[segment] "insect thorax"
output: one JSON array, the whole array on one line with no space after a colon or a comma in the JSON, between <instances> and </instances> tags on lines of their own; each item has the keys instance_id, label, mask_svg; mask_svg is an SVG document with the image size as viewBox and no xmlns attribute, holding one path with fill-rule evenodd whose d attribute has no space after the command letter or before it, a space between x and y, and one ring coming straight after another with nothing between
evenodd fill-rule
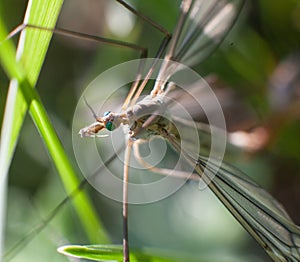
<instances>
[{"instance_id":1,"label":"insect thorax","mask_svg":"<svg viewBox=\"0 0 300 262\"><path fill-rule=\"evenodd\" d=\"M168 113L167 106L162 96L157 96L153 98L151 95L149 95L135 105L130 108L125 112L129 120L130 125L131 137L146 139L148 139L152 136L156 135L165 136L171 134L177 136L177 131L171 121Z\"/></svg>"}]
</instances>

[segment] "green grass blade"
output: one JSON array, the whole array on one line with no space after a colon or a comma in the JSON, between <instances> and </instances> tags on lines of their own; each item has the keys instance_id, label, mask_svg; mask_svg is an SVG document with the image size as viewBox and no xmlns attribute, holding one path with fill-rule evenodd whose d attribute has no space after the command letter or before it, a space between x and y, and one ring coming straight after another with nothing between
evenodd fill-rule
<instances>
[{"instance_id":1,"label":"green grass blade","mask_svg":"<svg viewBox=\"0 0 300 262\"><path fill-rule=\"evenodd\" d=\"M118 245L93 245L85 246L72 245L68 246L59 247L58 252L68 256L97 261L123 261L123 251L122 246ZM181 258L175 258L173 250L172 255L174 256L170 257L171 252L168 252L170 256L166 255L165 251L150 248L148 249L135 249L131 250L130 255L130 261L133 262L147 261L148 262L165 262L188 261L192 261L191 258L186 258L188 257L183 258L181 254L176 256Z\"/></svg>"},{"instance_id":2,"label":"green grass blade","mask_svg":"<svg viewBox=\"0 0 300 262\"><path fill-rule=\"evenodd\" d=\"M15 109L15 102L16 94L11 94L16 92L14 88L10 90L6 103L5 115L3 121L1 130L0 147L0 256L1 258L3 253L4 239L4 233L6 202L6 196L7 176L9 168L13 155L14 148L16 143L16 137L12 137L12 128L14 125L12 116L14 115ZM4 69L10 78L15 78L20 80L24 79L25 75L21 68L15 61L15 49L11 41L4 41L7 34L0 16L0 59Z\"/></svg>"},{"instance_id":3,"label":"green grass blade","mask_svg":"<svg viewBox=\"0 0 300 262\"><path fill-rule=\"evenodd\" d=\"M8 94L1 134L1 153L0 157L1 171L1 182L4 181L7 175L24 117L29 106L30 114L37 127L62 179L64 185L68 194L74 191L78 184L78 180L72 167L50 121L34 87L38 78L47 50L51 36L51 32L38 30L28 29L22 32L18 49L17 54L20 64L16 63L13 47L9 41L2 41L6 34L3 30L3 24L0 20L0 40L1 44L0 49L0 58L3 67L11 79L15 79L18 81L11 81ZM29 1L28 8L26 13L25 22L49 28L53 28L55 24L62 4L62 0L43 1L37 0L35 1ZM91 242L107 242L108 238L102 229L95 212L87 197L84 193L80 193L74 198L74 203L76 210L89 237Z\"/></svg>"}]
</instances>

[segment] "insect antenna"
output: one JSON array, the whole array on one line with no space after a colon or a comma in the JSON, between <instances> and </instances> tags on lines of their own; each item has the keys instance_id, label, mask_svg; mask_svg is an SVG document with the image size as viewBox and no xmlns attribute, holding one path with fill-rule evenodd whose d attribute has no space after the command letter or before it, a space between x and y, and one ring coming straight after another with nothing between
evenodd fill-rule
<instances>
[{"instance_id":1,"label":"insect antenna","mask_svg":"<svg viewBox=\"0 0 300 262\"><path fill-rule=\"evenodd\" d=\"M94 118L95 119L99 118L98 117L91 105L90 105L86 99L86 98L87 97L83 96L84 101L87 107L88 107Z\"/></svg>"}]
</instances>

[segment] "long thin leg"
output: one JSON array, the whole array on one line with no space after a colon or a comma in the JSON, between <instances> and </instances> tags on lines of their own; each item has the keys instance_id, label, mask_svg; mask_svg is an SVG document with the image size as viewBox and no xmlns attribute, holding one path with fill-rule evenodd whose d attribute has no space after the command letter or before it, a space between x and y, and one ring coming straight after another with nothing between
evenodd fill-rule
<instances>
[{"instance_id":1,"label":"long thin leg","mask_svg":"<svg viewBox=\"0 0 300 262\"><path fill-rule=\"evenodd\" d=\"M122 5L131 12L164 34L165 36L156 55L153 57L160 58L161 58L171 38L171 34L163 27L148 17L141 13L136 10L124 1L122 0L115 0ZM137 75L136 79L132 85L130 90L123 104L122 109L125 110L128 106L132 98L134 98L130 105L134 104L139 97L150 77L153 71L154 67L156 63L154 62L149 71L146 77L138 89L138 85L141 79L143 68L143 64L140 64Z\"/></svg>"},{"instance_id":2,"label":"long thin leg","mask_svg":"<svg viewBox=\"0 0 300 262\"><path fill-rule=\"evenodd\" d=\"M7 39L9 39L21 32L23 30L27 28L37 29L46 31L50 31L59 35L77 38L84 40L108 44L119 47L123 47L128 48L132 50L136 50L140 52L140 58L147 58L147 48L134 44L122 41L91 35L62 28L48 28L34 25L30 24L22 24L17 27L8 35ZM127 107L133 96L135 93L135 98L133 103L135 103L137 99L140 95L147 83L154 69L155 64L154 62L145 79L136 94L137 87L138 89L138 84L141 79L144 64L140 64L138 70L136 79L133 84L123 104L122 109L124 109ZM165 34L165 36L155 57L160 58L162 57L163 53L167 46L171 38L171 34L165 30L159 30ZM156 24L155 28L163 28ZM149 23L150 19L144 19ZM150 25L154 25L153 21ZM134 13L137 14L137 12Z\"/></svg>"},{"instance_id":3,"label":"long thin leg","mask_svg":"<svg viewBox=\"0 0 300 262\"><path fill-rule=\"evenodd\" d=\"M138 88L139 81L141 80L143 65L139 67L137 77L130 90L129 94L128 94L122 107L122 109L126 109L130 102L130 105L134 105L142 92L144 89L154 70L156 65L158 64L159 60L163 55L164 51L166 48L171 39L171 36L166 36L163 40L157 53L155 57L158 58L152 64L146 76Z\"/></svg>"},{"instance_id":4,"label":"long thin leg","mask_svg":"<svg viewBox=\"0 0 300 262\"><path fill-rule=\"evenodd\" d=\"M181 31L192 3L192 1L188 0L186 0L181 2L181 14L178 21L174 35L170 44L171 45L169 49L168 53L165 58L165 62L163 64L164 67L168 67L169 65L168 61L172 58L172 55L176 46ZM138 98L142 92L148 81L154 69L155 65L154 63L153 65L149 71L145 79L142 83L140 87L137 91L136 94L133 99L131 105L135 104ZM153 91L150 94L155 95L159 93L159 91L163 89L163 87L164 81L159 81L162 80L164 79L161 79L157 81ZM161 70L163 71L166 69L162 68ZM161 82L161 85L157 84Z\"/></svg>"},{"instance_id":5,"label":"long thin leg","mask_svg":"<svg viewBox=\"0 0 300 262\"><path fill-rule=\"evenodd\" d=\"M125 151L124 163L123 184L123 201L122 205L123 221L123 262L128 262L130 261L129 257L129 253L128 232L128 182L129 170L130 158L131 150L133 142L131 139L128 139L128 144Z\"/></svg>"},{"instance_id":6,"label":"long thin leg","mask_svg":"<svg viewBox=\"0 0 300 262\"><path fill-rule=\"evenodd\" d=\"M133 150L135 158L137 159L142 166L154 173L160 174L166 176L171 176L175 178L180 178L186 180L200 181L200 178L198 174L182 171L172 169L162 168L158 168L150 164L143 160L140 153L139 146L143 143L142 140L137 140L133 145Z\"/></svg>"},{"instance_id":7,"label":"long thin leg","mask_svg":"<svg viewBox=\"0 0 300 262\"><path fill-rule=\"evenodd\" d=\"M67 36L89 41L108 44L119 47L123 47L128 48L132 50L136 50L140 52L140 58L147 58L147 48L134 44L122 41L87 34L66 29L62 28L48 28L30 24L22 24L18 26L8 35L7 39L12 38L23 30L27 28L37 29L41 30L48 31L55 33L59 35ZM144 64L142 63L140 64L137 72L137 76L123 104L122 109L126 109L134 95L133 103L132 101L131 105L135 103L138 98L146 85L154 69L156 62L154 62L149 71L147 75L142 83L138 89L141 78ZM165 35L155 56L156 58L161 58L171 38L171 35L168 31L148 17L142 14L123 1L121 0L115 0L121 4L127 9L148 23L152 26L157 29Z\"/></svg>"},{"instance_id":8,"label":"long thin leg","mask_svg":"<svg viewBox=\"0 0 300 262\"><path fill-rule=\"evenodd\" d=\"M104 43L119 47L123 47L128 48L133 50L137 50L141 53L140 58L146 57L147 53L147 49L138 45L122 41L120 41L113 39L106 38L98 36L91 35L62 28L50 28L29 24L22 24L17 27L8 35L7 39L11 38L27 28L29 28L47 31L55 33L59 35L71 37L80 39L90 41L101 43Z\"/></svg>"},{"instance_id":9,"label":"long thin leg","mask_svg":"<svg viewBox=\"0 0 300 262\"><path fill-rule=\"evenodd\" d=\"M122 0L115 0L122 5L127 9L138 17L140 18L164 34L165 36L156 55L154 56L159 58L163 56L162 55L171 38L171 34L163 27L148 17L141 13L136 10L124 1ZM139 69L137 77L135 81L130 90L129 94L128 94L122 107L122 109L124 109L129 105L130 101L132 98L137 89L138 85L138 84L141 79L142 66L140 66ZM146 84L147 83L145 83L142 88L140 86L139 90L141 89L141 91L138 91L140 93L134 97L139 97L139 96L142 91Z\"/></svg>"},{"instance_id":10,"label":"long thin leg","mask_svg":"<svg viewBox=\"0 0 300 262\"><path fill-rule=\"evenodd\" d=\"M143 68L143 64L140 65L139 68L136 80L135 81L131 87L129 92L123 104L122 109L126 109L129 104L129 102L132 106L140 96L154 70L155 65L159 62L158 61L158 60L154 61L149 70L145 78L139 87L138 89L138 85L141 79ZM163 56L164 52L170 41L172 36L167 30L158 24L148 17L138 12L128 4L121 0L115 0L124 6L133 13L164 34L165 36L155 56L153 57L160 58ZM134 99L133 97L134 94Z\"/></svg>"},{"instance_id":11,"label":"long thin leg","mask_svg":"<svg viewBox=\"0 0 300 262\"><path fill-rule=\"evenodd\" d=\"M181 13L177 23L176 29L173 35L172 41L170 42L170 46L168 50L168 52L165 57L165 60L160 71L159 78L159 79L156 83L154 88L151 93L154 95L158 93L162 90L163 90L165 82L165 79L163 79L163 74L167 69L169 66L169 62L172 60L174 51L175 51L176 45L178 44L178 40L182 31L185 21L186 21L189 10L192 4L192 0L183 0L181 3Z\"/></svg>"},{"instance_id":12,"label":"long thin leg","mask_svg":"<svg viewBox=\"0 0 300 262\"><path fill-rule=\"evenodd\" d=\"M152 20L152 19L145 15L139 12L124 1L122 0L114 0L124 6L127 9L138 17L142 19L153 27L160 31L161 32L167 37L168 35L170 38L170 33L163 27L156 22Z\"/></svg>"}]
</instances>

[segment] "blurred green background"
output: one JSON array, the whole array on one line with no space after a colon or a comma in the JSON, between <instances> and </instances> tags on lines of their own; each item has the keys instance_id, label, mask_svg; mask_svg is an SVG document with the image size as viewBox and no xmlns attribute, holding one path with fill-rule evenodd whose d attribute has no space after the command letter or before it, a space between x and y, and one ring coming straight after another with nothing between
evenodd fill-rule
<instances>
[{"instance_id":1,"label":"blurred green background","mask_svg":"<svg viewBox=\"0 0 300 262\"><path fill-rule=\"evenodd\" d=\"M250 145L239 155L231 159L232 164L237 166L274 195L285 207L296 224L300 224L300 69L300 2L295 0L276 1L263 0L247 2L237 25L218 51L202 64L195 68L202 76L214 74L217 78L217 85L230 93L234 92L238 99L228 101L230 110L225 111L230 131L247 130ZM262 250L212 195L206 192L199 192L196 185L189 183L173 196L156 203L146 205L130 206L130 241L134 247L153 246L193 255L199 261L265 261L270 261ZM101 44L86 43L82 40L54 36L37 87L39 93L62 142L76 167L76 162L73 154L71 129L74 111L78 100L88 83L105 70L122 62L139 57L137 52ZM23 127L10 171L8 197L7 226L7 248L22 238L44 218L65 196L64 190L31 119L27 117ZM94 0L66 0L59 21L59 27L136 43L149 49L149 57L153 57L162 39L162 34L126 11L116 14L118 6L114 1ZM37 236L23 248L13 261L54 261L68 261L65 257L56 253L55 248L65 243L80 244L88 244L72 207L68 204L42 233ZM150 1L129 1L132 5L171 32L178 15L179 1L169 0L152 0ZM114 243L121 243L121 205L94 192L88 185L85 190L90 192L109 233ZM19 0L1 0L0 5L0 15L4 18L9 31L22 22L27 2ZM3 112L8 86L8 79L0 69L0 119L2 123Z\"/></svg>"}]
</instances>

